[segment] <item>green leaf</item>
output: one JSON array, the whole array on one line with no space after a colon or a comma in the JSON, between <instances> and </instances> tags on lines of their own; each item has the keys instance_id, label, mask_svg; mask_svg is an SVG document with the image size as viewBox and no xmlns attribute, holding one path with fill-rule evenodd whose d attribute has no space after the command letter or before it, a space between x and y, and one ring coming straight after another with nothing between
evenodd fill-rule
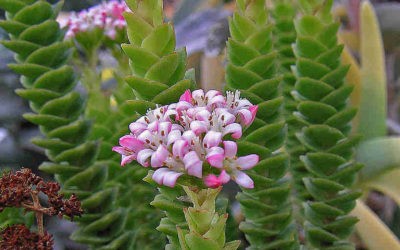
<instances>
[{"instance_id":1,"label":"green leaf","mask_svg":"<svg viewBox=\"0 0 400 250\"><path fill-rule=\"evenodd\" d=\"M138 93L141 98L148 99L152 100L153 98L167 89L168 89L168 85L154 81L132 75L133 76L128 76L125 80L129 85L132 89L134 89L136 93Z\"/></svg>"},{"instance_id":2,"label":"green leaf","mask_svg":"<svg viewBox=\"0 0 400 250\"><path fill-rule=\"evenodd\" d=\"M361 201L357 201L357 205L351 214L358 217L360 221L356 225L356 229L358 234L363 241L370 250L376 250L387 249L400 250L400 243L396 236L392 233L390 229L380 220L376 214L372 211Z\"/></svg>"},{"instance_id":3,"label":"green leaf","mask_svg":"<svg viewBox=\"0 0 400 250\"><path fill-rule=\"evenodd\" d=\"M298 34L305 35L313 36L313 35L317 34L322 31L323 27L321 23L316 16L305 16L304 17L300 19L300 21L295 23L296 30Z\"/></svg>"},{"instance_id":4,"label":"green leaf","mask_svg":"<svg viewBox=\"0 0 400 250\"><path fill-rule=\"evenodd\" d=\"M44 89L60 93L64 93L70 90L74 85L75 76L74 73L73 69L69 66L63 66L58 69L50 71L47 72L41 75L34 83L34 87L40 89Z\"/></svg>"},{"instance_id":5,"label":"green leaf","mask_svg":"<svg viewBox=\"0 0 400 250\"><path fill-rule=\"evenodd\" d=\"M22 23L10 20L0 20L0 27L4 29L7 32L15 36L19 36L25 29L29 27L29 26ZM14 0L10 0L13 2L14 2Z\"/></svg>"},{"instance_id":6,"label":"green leaf","mask_svg":"<svg viewBox=\"0 0 400 250\"><path fill-rule=\"evenodd\" d=\"M178 67L179 61L179 57L178 53L174 53L164 57L153 65L147 72L145 76L145 78L163 83L168 83L172 75L174 74Z\"/></svg>"},{"instance_id":7,"label":"green leaf","mask_svg":"<svg viewBox=\"0 0 400 250\"><path fill-rule=\"evenodd\" d=\"M400 204L400 184L398 180L399 180L400 176L400 170L397 166L397 168L374 177L365 183L362 184L374 190L381 192L386 195L393 199L399 206Z\"/></svg>"},{"instance_id":8,"label":"green leaf","mask_svg":"<svg viewBox=\"0 0 400 250\"><path fill-rule=\"evenodd\" d=\"M337 112L336 109L328 105L318 102L307 101L303 101L298 105L298 109L302 115L304 115L308 121L314 124L318 124L323 123Z\"/></svg>"},{"instance_id":9,"label":"green leaf","mask_svg":"<svg viewBox=\"0 0 400 250\"><path fill-rule=\"evenodd\" d=\"M327 84L321 81L315 80L311 78L299 78L297 82L295 87L298 92L303 96L310 100L314 101L318 101L330 93L334 90L334 88Z\"/></svg>"},{"instance_id":10,"label":"green leaf","mask_svg":"<svg viewBox=\"0 0 400 250\"><path fill-rule=\"evenodd\" d=\"M25 30L20 34L19 39L20 39L37 44L44 46L53 43L56 39L60 37L60 30L58 22L57 22L53 20L47 20L39 25L33 26L31 26Z\"/></svg>"},{"instance_id":11,"label":"green leaf","mask_svg":"<svg viewBox=\"0 0 400 250\"><path fill-rule=\"evenodd\" d=\"M129 41L134 44L138 46L140 46L141 45L143 40L152 32L152 26L144 20L139 17L139 16L132 13L126 12L125 11L124 16L124 17L127 23L127 30ZM132 28L129 27L134 27L134 31Z\"/></svg>"},{"instance_id":12,"label":"green leaf","mask_svg":"<svg viewBox=\"0 0 400 250\"><path fill-rule=\"evenodd\" d=\"M191 80L182 80L166 90L162 92L153 98L155 99L151 100L155 103L166 105L175 101L179 99L179 98L186 90L191 88L192 84Z\"/></svg>"},{"instance_id":13,"label":"green leaf","mask_svg":"<svg viewBox=\"0 0 400 250\"><path fill-rule=\"evenodd\" d=\"M24 41L2 41L1 43L3 46L16 53L23 59L24 59L30 55L31 55L31 53L40 49L42 47L41 46L30 42Z\"/></svg>"},{"instance_id":14,"label":"green leaf","mask_svg":"<svg viewBox=\"0 0 400 250\"><path fill-rule=\"evenodd\" d=\"M175 49L175 36L174 32L172 28L169 24L164 24L155 28L143 41L141 47L150 51L151 51L157 55L160 56L166 55L172 53Z\"/></svg>"},{"instance_id":15,"label":"green leaf","mask_svg":"<svg viewBox=\"0 0 400 250\"><path fill-rule=\"evenodd\" d=\"M55 68L59 66L64 63L69 55L68 49L68 45L66 43L60 42L59 43L55 43L47 47L44 47L39 49L35 51L27 57L26 62L26 63L39 64L43 66L52 67L50 68Z\"/></svg>"},{"instance_id":16,"label":"green leaf","mask_svg":"<svg viewBox=\"0 0 400 250\"><path fill-rule=\"evenodd\" d=\"M13 20L16 21L20 22L25 24L32 25L38 24L45 21L53 16L53 13L51 5L45 1L37 1L37 2L22 9L22 10L15 14Z\"/></svg>"},{"instance_id":17,"label":"green leaf","mask_svg":"<svg viewBox=\"0 0 400 250\"><path fill-rule=\"evenodd\" d=\"M189 249L194 250L211 250L220 249L219 245L214 241L213 241L210 239L203 238L199 235L190 233L185 236L185 240L187 245L188 245Z\"/></svg>"},{"instance_id":18,"label":"green leaf","mask_svg":"<svg viewBox=\"0 0 400 250\"><path fill-rule=\"evenodd\" d=\"M127 55L128 55L131 60L131 68L133 69L134 73L140 76L144 76L145 74L150 68L153 65L159 60L159 57L158 57L153 53L152 52L137 46L130 44L122 44L122 48Z\"/></svg>"},{"instance_id":19,"label":"green leaf","mask_svg":"<svg viewBox=\"0 0 400 250\"><path fill-rule=\"evenodd\" d=\"M35 79L45 73L51 70L51 68L35 64L23 63L25 64L10 64L7 66L17 73L25 76L29 78L33 78Z\"/></svg>"},{"instance_id":20,"label":"green leaf","mask_svg":"<svg viewBox=\"0 0 400 250\"><path fill-rule=\"evenodd\" d=\"M380 138L377 138L370 140L364 142L359 145L356 153L357 161L365 165L360 174L363 181L370 180L392 169L400 166L400 137L384 137Z\"/></svg>"},{"instance_id":21,"label":"green leaf","mask_svg":"<svg viewBox=\"0 0 400 250\"><path fill-rule=\"evenodd\" d=\"M12 13L10 14L14 14L27 5L22 1L18 0L0 0L0 8L4 9L6 11Z\"/></svg>"},{"instance_id":22,"label":"green leaf","mask_svg":"<svg viewBox=\"0 0 400 250\"><path fill-rule=\"evenodd\" d=\"M386 135L387 131L386 124L387 109L386 84L385 55L380 31L378 21L372 6L369 2L363 2L360 15L361 17L361 75L361 94L358 129L356 131L364 135L363 140L366 140Z\"/></svg>"}]
</instances>

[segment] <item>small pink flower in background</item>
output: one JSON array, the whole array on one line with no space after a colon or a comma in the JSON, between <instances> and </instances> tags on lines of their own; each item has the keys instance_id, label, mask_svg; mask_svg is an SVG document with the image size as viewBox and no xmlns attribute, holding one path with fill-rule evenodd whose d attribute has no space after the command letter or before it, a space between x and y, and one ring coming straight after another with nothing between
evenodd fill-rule
<instances>
[{"instance_id":1,"label":"small pink flower in background","mask_svg":"<svg viewBox=\"0 0 400 250\"><path fill-rule=\"evenodd\" d=\"M150 167L156 169L152 177L154 181L161 185L174 187L179 177L186 175L202 179L207 187L216 188L228 182L232 179L244 188L253 188L254 184L250 177L243 171L253 168L259 161L259 157L255 154L237 157L237 144L231 139L239 139L242 135L243 130L254 121L258 107L252 104L246 99L241 99L239 91L233 93L228 91L226 97L216 90L212 90L205 93L202 89L191 92L187 90L180 98L178 103L160 107L150 111L129 126L131 133L122 137L119 145L112 150L122 155L121 165L125 165L135 160L144 167Z\"/></svg>"},{"instance_id":2,"label":"small pink flower in background","mask_svg":"<svg viewBox=\"0 0 400 250\"><path fill-rule=\"evenodd\" d=\"M98 5L92 7L87 10L84 10L78 13L73 12L68 18L66 22L61 24L63 26L67 26L68 28L66 35L67 39L75 37L77 33L85 32L90 31L96 28L102 29L104 33L107 37L111 39L115 39L118 32L126 27L126 22L123 16L124 12L130 11L124 1L118 1L114 1L104 2Z\"/></svg>"}]
</instances>

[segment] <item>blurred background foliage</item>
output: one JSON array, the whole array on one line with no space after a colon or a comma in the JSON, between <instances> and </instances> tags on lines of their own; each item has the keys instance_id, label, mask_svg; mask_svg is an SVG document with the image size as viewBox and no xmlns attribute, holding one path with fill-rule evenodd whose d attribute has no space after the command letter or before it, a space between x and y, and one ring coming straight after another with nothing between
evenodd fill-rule
<instances>
[{"instance_id":1,"label":"blurred background foliage","mask_svg":"<svg viewBox=\"0 0 400 250\"><path fill-rule=\"evenodd\" d=\"M208 89L217 87L222 89L224 75L225 59L225 43L229 35L227 19L235 8L231 0L164 0L166 18L174 22L177 38L177 47L186 46L189 54L189 68L195 68L197 73L196 78L203 88ZM30 143L30 138L39 135L37 127L24 120L21 115L29 110L28 104L14 93L15 89L20 87L18 77L7 68L7 64L13 62L13 55L0 45L0 169L27 167L34 169L46 159L42 150ZM376 11L382 34L385 54L387 101L387 118L386 123L389 136L400 136L400 1L393 1L373 0L372 2ZM342 24L340 35L342 41L346 44L356 61L360 61L360 35L359 10L360 0L335 0L334 14ZM367 205L400 238L400 209L394 200L379 192L373 190L365 199ZM56 233L56 249L71 249L86 248L66 241L70 232L73 228L72 224L55 225L50 220L49 224ZM81 10L102 2L98 0L66 0L64 6L64 12ZM6 35L0 29L0 39ZM361 242L358 249L363 249ZM0 13L2 20L4 13Z\"/></svg>"}]
</instances>

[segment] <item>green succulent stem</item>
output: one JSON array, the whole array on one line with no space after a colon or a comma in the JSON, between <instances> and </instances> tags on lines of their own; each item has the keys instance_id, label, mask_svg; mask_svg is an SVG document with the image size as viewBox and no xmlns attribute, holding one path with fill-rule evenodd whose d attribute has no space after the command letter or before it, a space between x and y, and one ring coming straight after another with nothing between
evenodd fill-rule
<instances>
[{"instance_id":1,"label":"green succulent stem","mask_svg":"<svg viewBox=\"0 0 400 250\"><path fill-rule=\"evenodd\" d=\"M299 1L302 11L302 15L295 23L297 38L293 47L296 58L296 64L293 70L297 80L292 93L297 103L296 110L293 115L302 126L302 130L297 131L296 136L306 150L299 158L306 170L302 179L304 187L310 197L303 202L304 224L306 246L310 249L354 249L354 246L347 240L357 219L348 215L355 205L355 200L361 194L351 189L361 165L354 162L354 147L360 139L356 136L347 136L351 129L350 122L356 113L355 109L346 105L353 88L344 82L349 66L341 65L340 57L344 46L338 44L336 35L340 25L334 21L330 13L333 1L313 0L315 1Z\"/></svg>"},{"instance_id":2,"label":"green succulent stem","mask_svg":"<svg viewBox=\"0 0 400 250\"><path fill-rule=\"evenodd\" d=\"M185 250L200 250L204 249L217 250L237 250L240 244L240 241L233 241L226 243L226 238L225 234L226 222L228 218L228 214L219 214L216 210L216 199L222 188L214 189L200 189L183 186L183 188L189 200L193 205L192 207L185 207L183 210L187 225L188 225L188 229L183 229L178 226L178 234L180 246L180 249Z\"/></svg>"},{"instance_id":3,"label":"green succulent stem","mask_svg":"<svg viewBox=\"0 0 400 250\"><path fill-rule=\"evenodd\" d=\"M137 1L135 0L126 0L127 4L132 11L124 14L127 24L127 30L129 43L121 45L123 50L129 58L130 67L132 74L126 77L125 80L134 92L136 99L129 102L133 108L132 112L136 117L132 117L132 121L141 115L145 114L149 108L154 108L158 105L167 105L177 101L186 89L193 89L194 83L191 77L186 72L186 52L184 49L176 50L176 40L174 30L171 23L165 23L163 19L162 6L162 0ZM179 243L176 225L180 225L183 230L185 227L185 218L183 212L184 204L176 198L184 195L183 189L160 187L159 192L151 203L151 205L165 212L166 217L161 219L160 224L156 229L168 236L168 243L165 249L179 249Z\"/></svg>"},{"instance_id":4,"label":"green succulent stem","mask_svg":"<svg viewBox=\"0 0 400 250\"><path fill-rule=\"evenodd\" d=\"M290 157L290 165L289 170L292 176L292 186L293 184L291 199L294 217L297 223L301 225L303 221L303 217L301 213L301 202L307 199L309 195L304 186L302 178L306 175L307 171L299 158L305 151L304 147L299 141L296 136L296 132L304 125L298 121L292 114L296 109L297 103L292 94L296 82L296 78L292 71L292 66L296 64L296 59L292 47L296 40L296 32L293 20L298 12L297 2L292 0L276 0L271 14L275 22L273 37L274 45L279 54L278 67L278 72L283 75L283 79L281 91L284 98L284 108L283 112L287 125L287 137L284 146Z\"/></svg>"},{"instance_id":5,"label":"green succulent stem","mask_svg":"<svg viewBox=\"0 0 400 250\"><path fill-rule=\"evenodd\" d=\"M227 89L232 90L236 89L240 90L242 95L259 107L256 119L251 127L247 129L238 145L240 154L257 153L260 157L260 163L249 172L254 181L255 188L251 190L244 189L237 196L246 220L240 224L240 228L245 234L247 239L251 245L251 249L295 249L297 244L295 228L292 223L292 210L290 204L290 181L286 175L289 165L289 156L282 150L286 135L286 126L283 117L283 98L280 91L283 78L278 67L278 54L273 45L273 26L269 19L267 8L264 0L237 0L237 11L230 20L230 27L231 37L228 42L228 62L226 75Z\"/></svg>"}]
</instances>

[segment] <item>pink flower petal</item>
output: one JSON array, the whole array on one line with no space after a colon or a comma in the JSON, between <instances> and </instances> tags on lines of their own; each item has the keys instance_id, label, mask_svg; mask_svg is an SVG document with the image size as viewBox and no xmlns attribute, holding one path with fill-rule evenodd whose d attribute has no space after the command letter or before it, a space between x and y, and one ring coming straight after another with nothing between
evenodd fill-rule
<instances>
[{"instance_id":1,"label":"pink flower petal","mask_svg":"<svg viewBox=\"0 0 400 250\"><path fill-rule=\"evenodd\" d=\"M187 130L189 131L185 131L182 135L183 138L189 142L191 142L195 137L196 139L196 134L191 130Z\"/></svg>"},{"instance_id":2,"label":"pink flower petal","mask_svg":"<svg viewBox=\"0 0 400 250\"><path fill-rule=\"evenodd\" d=\"M225 170L223 170L218 177L212 174L204 178L204 182L207 187L213 188L217 188L222 185L227 183L230 180L230 176L227 174Z\"/></svg>"},{"instance_id":3,"label":"pink flower petal","mask_svg":"<svg viewBox=\"0 0 400 250\"><path fill-rule=\"evenodd\" d=\"M159 121L155 121L153 122L152 122L149 124L147 129L152 132L158 131Z\"/></svg>"},{"instance_id":4,"label":"pink flower petal","mask_svg":"<svg viewBox=\"0 0 400 250\"><path fill-rule=\"evenodd\" d=\"M175 172L173 171L169 171L165 176L163 180L163 185L173 188L176 184L178 178L184 174L182 173Z\"/></svg>"},{"instance_id":5,"label":"pink flower petal","mask_svg":"<svg viewBox=\"0 0 400 250\"><path fill-rule=\"evenodd\" d=\"M149 149L144 149L138 152L137 159L138 163L145 167L148 167L149 165L148 158L150 158L154 152L153 150Z\"/></svg>"},{"instance_id":6,"label":"pink flower petal","mask_svg":"<svg viewBox=\"0 0 400 250\"><path fill-rule=\"evenodd\" d=\"M232 123L225 127L223 134L224 136L228 134L232 134L232 138L237 139L241 138L242 134L242 127L237 123Z\"/></svg>"},{"instance_id":7,"label":"pink flower petal","mask_svg":"<svg viewBox=\"0 0 400 250\"><path fill-rule=\"evenodd\" d=\"M251 111L246 109L242 109L238 111L239 117L240 115L240 119L244 124L244 125L248 126L252 122L253 118Z\"/></svg>"},{"instance_id":8,"label":"pink flower petal","mask_svg":"<svg viewBox=\"0 0 400 250\"><path fill-rule=\"evenodd\" d=\"M148 130L146 130L142 132L138 137L139 140L144 142L144 143L148 144L152 143L154 139L154 135Z\"/></svg>"},{"instance_id":9,"label":"pink flower petal","mask_svg":"<svg viewBox=\"0 0 400 250\"><path fill-rule=\"evenodd\" d=\"M228 125L234 122L235 122L236 118L234 115L224 109L223 108L223 112L220 108L218 118L220 122L224 125Z\"/></svg>"},{"instance_id":10,"label":"pink flower petal","mask_svg":"<svg viewBox=\"0 0 400 250\"><path fill-rule=\"evenodd\" d=\"M202 178L202 162L195 151L191 151L184 156L183 161L185 165L185 169L186 169L189 175L195 176L199 178Z\"/></svg>"},{"instance_id":11,"label":"pink flower petal","mask_svg":"<svg viewBox=\"0 0 400 250\"><path fill-rule=\"evenodd\" d=\"M184 173L180 173L167 169L169 168L161 168L159 169L158 169L153 173L152 178L154 181L160 185L164 185L169 187L173 187L176 185L177 179Z\"/></svg>"},{"instance_id":12,"label":"pink flower petal","mask_svg":"<svg viewBox=\"0 0 400 250\"><path fill-rule=\"evenodd\" d=\"M177 140L174 144L172 149L173 153L174 156L183 159L184 155L187 153L189 146L188 142L185 140Z\"/></svg>"},{"instance_id":13,"label":"pink flower petal","mask_svg":"<svg viewBox=\"0 0 400 250\"><path fill-rule=\"evenodd\" d=\"M253 168L259 161L259 156L255 154L250 154L252 155L243 156L238 158L236 161L239 170L247 170Z\"/></svg>"},{"instance_id":14,"label":"pink flower petal","mask_svg":"<svg viewBox=\"0 0 400 250\"><path fill-rule=\"evenodd\" d=\"M224 169L223 172L222 170L219 177L218 177L220 181L224 184L229 182L230 180L230 175L228 174L227 173Z\"/></svg>"},{"instance_id":15,"label":"pink flower petal","mask_svg":"<svg viewBox=\"0 0 400 250\"><path fill-rule=\"evenodd\" d=\"M180 139L181 139L182 135L181 137L181 131L177 130L173 130L168 134L167 141L167 145L170 145L176 141Z\"/></svg>"},{"instance_id":16,"label":"pink flower petal","mask_svg":"<svg viewBox=\"0 0 400 250\"><path fill-rule=\"evenodd\" d=\"M161 168L159 169L158 169L153 173L152 178L154 181L160 185L164 184L163 183L163 180L165 176L165 174L170 170L167 168Z\"/></svg>"},{"instance_id":17,"label":"pink flower petal","mask_svg":"<svg viewBox=\"0 0 400 250\"><path fill-rule=\"evenodd\" d=\"M224 141L223 144L224 144L225 156L228 158L234 158L236 156L237 152L237 146L236 142L230 141Z\"/></svg>"},{"instance_id":18,"label":"pink flower petal","mask_svg":"<svg viewBox=\"0 0 400 250\"><path fill-rule=\"evenodd\" d=\"M130 163L135 160L136 160L136 155L130 155L128 156L122 155L121 164L121 166L125 166L125 165Z\"/></svg>"},{"instance_id":19,"label":"pink flower petal","mask_svg":"<svg viewBox=\"0 0 400 250\"><path fill-rule=\"evenodd\" d=\"M134 134L139 134L145 130L146 128L147 130L147 124L146 124L139 122L134 122L129 125L129 127L130 131Z\"/></svg>"},{"instance_id":20,"label":"pink flower petal","mask_svg":"<svg viewBox=\"0 0 400 250\"><path fill-rule=\"evenodd\" d=\"M169 155L169 152L164 145L159 145L157 149L151 157L151 166L155 168L162 167L165 161Z\"/></svg>"},{"instance_id":21,"label":"pink flower petal","mask_svg":"<svg viewBox=\"0 0 400 250\"><path fill-rule=\"evenodd\" d=\"M210 105L214 105L219 106L220 104L224 104L226 101L224 96L220 95L217 95L211 98L209 98L208 104Z\"/></svg>"},{"instance_id":22,"label":"pink flower petal","mask_svg":"<svg viewBox=\"0 0 400 250\"><path fill-rule=\"evenodd\" d=\"M207 124L205 122L201 121L193 121L192 123L191 121L190 127L196 135L199 135L206 132L208 129Z\"/></svg>"},{"instance_id":23,"label":"pink flower petal","mask_svg":"<svg viewBox=\"0 0 400 250\"><path fill-rule=\"evenodd\" d=\"M129 150L136 151L141 150L144 146L144 142L130 135L126 135L126 136L121 137L119 141L120 145L129 149Z\"/></svg>"},{"instance_id":24,"label":"pink flower petal","mask_svg":"<svg viewBox=\"0 0 400 250\"><path fill-rule=\"evenodd\" d=\"M192 96L195 100L199 100L204 99L204 91L201 89L193 91Z\"/></svg>"},{"instance_id":25,"label":"pink flower petal","mask_svg":"<svg viewBox=\"0 0 400 250\"><path fill-rule=\"evenodd\" d=\"M239 99L241 100L237 100L237 110L252 106L252 104L246 99Z\"/></svg>"},{"instance_id":26,"label":"pink flower petal","mask_svg":"<svg viewBox=\"0 0 400 250\"><path fill-rule=\"evenodd\" d=\"M205 147L210 148L217 146L221 143L222 138L222 134L220 132L210 131L208 131L203 140L203 145L204 143Z\"/></svg>"},{"instance_id":27,"label":"pink flower petal","mask_svg":"<svg viewBox=\"0 0 400 250\"><path fill-rule=\"evenodd\" d=\"M116 152L122 155L128 155L132 154L132 152L127 150L125 147L115 146L112 149L112 151Z\"/></svg>"},{"instance_id":28,"label":"pink flower petal","mask_svg":"<svg viewBox=\"0 0 400 250\"><path fill-rule=\"evenodd\" d=\"M184 132L184 129L181 125L177 124L172 124L171 130L173 131L177 130L181 132Z\"/></svg>"},{"instance_id":29,"label":"pink flower petal","mask_svg":"<svg viewBox=\"0 0 400 250\"><path fill-rule=\"evenodd\" d=\"M206 157L207 160L210 165L217 168L222 168L223 166L223 162L225 158L223 149L219 147L213 147L209 152Z\"/></svg>"},{"instance_id":30,"label":"pink flower petal","mask_svg":"<svg viewBox=\"0 0 400 250\"><path fill-rule=\"evenodd\" d=\"M258 111L258 105L253 105L255 106L251 106L249 109L252 115L252 119L250 123L250 124L253 123L254 120Z\"/></svg>"},{"instance_id":31,"label":"pink flower petal","mask_svg":"<svg viewBox=\"0 0 400 250\"><path fill-rule=\"evenodd\" d=\"M209 121L210 117L211 117L211 113L207 110L203 109L198 109L195 115L195 118L200 121Z\"/></svg>"},{"instance_id":32,"label":"pink flower petal","mask_svg":"<svg viewBox=\"0 0 400 250\"><path fill-rule=\"evenodd\" d=\"M176 105L170 105L166 111L165 110L164 119L166 121L171 121L171 116L177 116L178 114L177 110L176 109Z\"/></svg>"},{"instance_id":33,"label":"pink flower petal","mask_svg":"<svg viewBox=\"0 0 400 250\"><path fill-rule=\"evenodd\" d=\"M239 185L245 188L251 189L254 188L254 183L253 181L248 175L241 171L235 171L234 175L232 179Z\"/></svg>"},{"instance_id":34,"label":"pink flower petal","mask_svg":"<svg viewBox=\"0 0 400 250\"><path fill-rule=\"evenodd\" d=\"M184 101L190 103L192 102L192 95L190 90L186 90L182 95L179 100L180 101Z\"/></svg>"},{"instance_id":35,"label":"pink flower petal","mask_svg":"<svg viewBox=\"0 0 400 250\"><path fill-rule=\"evenodd\" d=\"M187 109L186 113L189 118L194 119L202 120L202 121L207 119L205 118L201 118L201 116L205 116L210 115L210 114L206 107L198 106L195 107L192 107L188 109ZM198 116L198 113L200 113L200 116ZM204 113L201 113L202 112Z\"/></svg>"},{"instance_id":36,"label":"pink flower petal","mask_svg":"<svg viewBox=\"0 0 400 250\"><path fill-rule=\"evenodd\" d=\"M212 174L209 175L204 178L204 182L207 187L212 188L217 188L222 185L222 183L217 176L216 176Z\"/></svg>"},{"instance_id":37,"label":"pink flower petal","mask_svg":"<svg viewBox=\"0 0 400 250\"><path fill-rule=\"evenodd\" d=\"M187 110L192 107L193 107L192 104L189 103L185 101L181 101L177 104L176 109L176 110L178 113L179 114L183 113L181 112Z\"/></svg>"},{"instance_id":38,"label":"pink flower petal","mask_svg":"<svg viewBox=\"0 0 400 250\"><path fill-rule=\"evenodd\" d=\"M171 122L161 122L160 124L159 122L158 131L159 135L162 135L160 136L165 137L170 133L172 126Z\"/></svg>"},{"instance_id":39,"label":"pink flower petal","mask_svg":"<svg viewBox=\"0 0 400 250\"><path fill-rule=\"evenodd\" d=\"M221 96L221 92L217 90L210 90L205 94L205 98L209 100L210 100L216 96Z\"/></svg>"}]
</instances>

